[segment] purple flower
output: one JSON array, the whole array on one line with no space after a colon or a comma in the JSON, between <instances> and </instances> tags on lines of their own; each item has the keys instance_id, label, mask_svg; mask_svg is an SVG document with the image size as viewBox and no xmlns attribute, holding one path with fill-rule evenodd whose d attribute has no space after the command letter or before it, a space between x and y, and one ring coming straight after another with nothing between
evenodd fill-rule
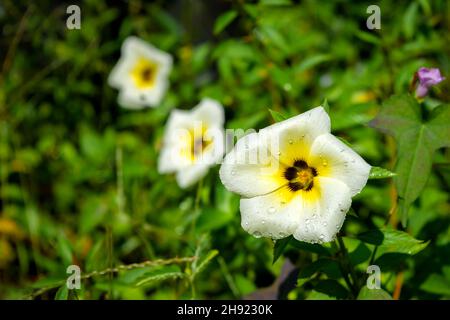
<instances>
[{"instance_id":1,"label":"purple flower","mask_svg":"<svg viewBox=\"0 0 450 320\"><path fill-rule=\"evenodd\" d=\"M426 96L430 87L439 83L445 79L445 78L441 76L440 70L437 68L430 68L420 67L417 73L417 78L418 76L419 83L416 89L416 95L418 98L422 98Z\"/></svg>"}]
</instances>

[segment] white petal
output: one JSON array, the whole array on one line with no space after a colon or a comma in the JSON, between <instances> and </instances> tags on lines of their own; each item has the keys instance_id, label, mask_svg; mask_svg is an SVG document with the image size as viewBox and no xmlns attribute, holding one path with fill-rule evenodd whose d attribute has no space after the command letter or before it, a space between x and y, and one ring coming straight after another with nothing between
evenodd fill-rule
<instances>
[{"instance_id":1,"label":"white petal","mask_svg":"<svg viewBox=\"0 0 450 320\"><path fill-rule=\"evenodd\" d=\"M319 188L316 191L318 195L315 199L302 198L302 205L299 225L293 234L297 240L313 243L328 242L333 241L336 235L341 228L347 212L351 205L351 194L349 189L344 183L334 179L328 178L319 178L315 179L315 184L313 188Z\"/></svg>"},{"instance_id":2,"label":"white petal","mask_svg":"<svg viewBox=\"0 0 450 320\"><path fill-rule=\"evenodd\" d=\"M207 174L209 167L209 166L202 164L197 164L192 166L184 168L183 170L179 170L176 175L176 179L178 184L181 188L188 188L201 179Z\"/></svg>"},{"instance_id":3,"label":"white petal","mask_svg":"<svg viewBox=\"0 0 450 320\"><path fill-rule=\"evenodd\" d=\"M280 239L290 235L299 227L301 208L302 203L299 195L295 196L284 204L281 200L285 198L279 193L291 191L279 190L266 195L259 196L248 199L241 199L240 203L241 219L241 224L244 230L257 237L268 237L274 239Z\"/></svg>"},{"instance_id":4,"label":"white petal","mask_svg":"<svg viewBox=\"0 0 450 320\"><path fill-rule=\"evenodd\" d=\"M173 60L171 55L163 51L158 49L149 43L144 41L136 36L131 36L126 38L122 46L122 54L125 59L129 59L134 60L141 56L149 59L153 61L157 62L159 69L158 73L160 72L165 75L169 73L172 67Z\"/></svg>"},{"instance_id":5,"label":"white petal","mask_svg":"<svg viewBox=\"0 0 450 320\"><path fill-rule=\"evenodd\" d=\"M352 196L360 192L365 185L367 181L371 167L354 151L334 136L330 134L325 134L318 137L314 142L311 149L308 164L316 168L319 176L325 176L340 180L346 184L349 188Z\"/></svg>"},{"instance_id":6,"label":"white petal","mask_svg":"<svg viewBox=\"0 0 450 320\"><path fill-rule=\"evenodd\" d=\"M310 147L315 139L321 135L330 132L330 118L324 109L320 106L301 114L270 126L260 131L267 131L267 135L271 135L270 144L270 149L271 153L286 165L291 166L295 160L299 160L308 156Z\"/></svg>"},{"instance_id":7,"label":"white petal","mask_svg":"<svg viewBox=\"0 0 450 320\"><path fill-rule=\"evenodd\" d=\"M193 118L203 121L209 126L217 126L222 127L224 123L225 116L223 107L218 101L208 98L203 98L199 104L192 110L192 114Z\"/></svg>"},{"instance_id":8,"label":"white petal","mask_svg":"<svg viewBox=\"0 0 450 320\"><path fill-rule=\"evenodd\" d=\"M245 197L253 197L269 193L277 189L286 183L279 172L281 171L281 164L272 157L268 151L267 146L267 140L262 137L259 133L251 133L238 140L238 141L231 152L227 154L220 169L220 177L222 182L228 190L239 194Z\"/></svg>"}]
</instances>

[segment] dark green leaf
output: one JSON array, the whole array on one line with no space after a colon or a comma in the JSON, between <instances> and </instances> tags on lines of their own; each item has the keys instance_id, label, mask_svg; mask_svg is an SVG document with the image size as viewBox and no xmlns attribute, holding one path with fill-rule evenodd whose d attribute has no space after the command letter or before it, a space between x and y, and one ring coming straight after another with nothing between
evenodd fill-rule
<instances>
[{"instance_id":1,"label":"dark green leaf","mask_svg":"<svg viewBox=\"0 0 450 320\"><path fill-rule=\"evenodd\" d=\"M237 16L238 15L236 11L232 10L231 10L224 13L220 16L217 19L214 25L214 34L216 35L223 31Z\"/></svg>"},{"instance_id":2,"label":"dark green leaf","mask_svg":"<svg viewBox=\"0 0 450 320\"><path fill-rule=\"evenodd\" d=\"M290 236L283 239L280 239L275 242L273 252L273 262L274 264L283 253L285 249L289 243L293 238L294 237Z\"/></svg>"}]
</instances>

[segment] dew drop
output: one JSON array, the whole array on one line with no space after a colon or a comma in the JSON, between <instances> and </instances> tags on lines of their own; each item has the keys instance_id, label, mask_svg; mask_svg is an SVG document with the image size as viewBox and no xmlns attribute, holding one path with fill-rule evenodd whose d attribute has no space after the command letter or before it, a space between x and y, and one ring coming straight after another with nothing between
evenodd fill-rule
<instances>
[{"instance_id":1,"label":"dew drop","mask_svg":"<svg viewBox=\"0 0 450 320\"><path fill-rule=\"evenodd\" d=\"M264 225L265 224L265 220L263 220L260 222Z\"/></svg>"},{"instance_id":2,"label":"dew drop","mask_svg":"<svg viewBox=\"0 0 450 320\"><path fill-rule=\"evenodd\" d=\"M289 139L288 143L291 144L293 144L293 140L291 139Z\"/></svg>"},{"instance_id":3,"label":"dew drop","mask_svg":"<svg viewBox=\"0 0 450 320\"><path fill-rule=\"evenodd\" d=\"M269 207L268 212L270 213L274 213L275 212L275 208L273 207Z\"/></svg>"},{"instance_id":4,"label":"dew drop","mask_svg":"<svg viewBox=\"0 0 450 320\"><path fill-rule=\"evenodd\" d=\"M259 231L255 231L253 234L254 237L256 238L260 238L261 237L261 233Z\"/></svg>"},{"instance_id":5,"label":"dew drop","mask_svg":"<svg viewBox=\"0 0 450 320\"><path fill-rule=\"evenodd\" d=\"M289 83L285 83L283 87L285 91L290 91L292 89L292 85Z\"/></svg>"},{"instance_id":6,"label":"dew drop","mask_svg":"<svg viewBox=\"0 0 450 320\"><path fill-rule=\"evenodd\" d=\"M327 222L325 221L321 224L325 227L327 226Z\"/></svg>"},{"instance_id":7,"label":"dew drop","mask_svg":"<svg viewBox=\"0 0 450 320\"><path fill-rule=\"evenodd\" d=\"M323 160L322 164L325 168L328 164L329 163L325 160Z\"/></svg>"},{"instance_id":8,"label":"dew drop","mask_svg":"<svg viewBox=\"0 0 450 320\"><path fill-rule=\"evenodd\" d=\"M310 220L308 219L306 219L305 222L307 224L309 224Z\"/></svg>"},{"instance_id":9,"label":"dew drop","mask_svg":"<svg viewBox=\"0 0 450 320\"><path fill-rule=\"evenodd\" d=\"M320 240L323 241L325 237L324 234L321 234L319 237Z\"/></svg>"},{"instance_id":10,"label":"dew drop","mask_svg":"<svg viewBox=\"0 0 450 320\"><path fill-rule=\"evenodd\" d=\"M236 173L236 171L234 170L233 171L232 169L231 174L233 177Z\"/></svg>"}]
</instances>

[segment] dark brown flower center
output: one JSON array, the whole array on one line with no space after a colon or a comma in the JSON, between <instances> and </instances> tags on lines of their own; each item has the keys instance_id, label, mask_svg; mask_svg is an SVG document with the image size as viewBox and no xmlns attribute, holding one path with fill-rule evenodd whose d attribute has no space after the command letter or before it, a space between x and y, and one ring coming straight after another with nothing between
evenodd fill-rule
<instances>
[{"instance_id":1,"label":"dark brown flower center","mask_svg":"<svg viewBox=\"0 0 450 320\"><path fill-rule=\"evenodd\" d=\"M314 177L317 176L317 170L313 167L309 167L307 163L303 160L296 160L291 167L289 167L285 170L283 175L286 180L288 180L288 186L291 191L295 191L302 190L308 191L312 189Z\"/></svg>"}]
</instances>

